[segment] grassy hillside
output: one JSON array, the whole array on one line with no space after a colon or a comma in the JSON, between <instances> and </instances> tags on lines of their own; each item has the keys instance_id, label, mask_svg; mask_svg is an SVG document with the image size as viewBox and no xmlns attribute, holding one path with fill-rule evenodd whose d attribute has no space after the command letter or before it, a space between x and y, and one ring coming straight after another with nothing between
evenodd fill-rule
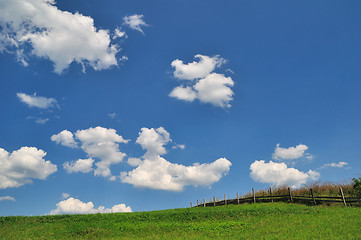
<instances>
[{"instance_id":1,"label":"grassy hillside","mask_svg":"<svg viewBox=\"0 0 361 240\"><path fill-rule=\"evenodd\" d=\"M249 204L202 208L189 208L149 212L81 215L70 215L27 217L0 217L0 239L128 239L289 239L361 239L361 208L334 206L329 207L319 206L310 206L282 203L269 203L265 204Z\"/></svg>"}]
</instances>

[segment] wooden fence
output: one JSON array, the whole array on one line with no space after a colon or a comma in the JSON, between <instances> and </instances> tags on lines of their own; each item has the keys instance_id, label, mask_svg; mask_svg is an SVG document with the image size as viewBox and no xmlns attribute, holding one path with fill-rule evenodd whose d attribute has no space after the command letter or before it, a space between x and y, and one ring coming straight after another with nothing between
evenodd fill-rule
<instances>
[{"instance_id":1,"label":"wooden fence","mask_svg":"<svg viewBox=\"0 0 361 240\"><path fill-rule=\"evenodd\" d=\"M205 198L203 202L197 201L194 205L190 202L191 207L207 207L227 205L232 204L255 203L280 202L286 202L301 203L310 205L329 204L340 203L347 207L348 205L361 204L361 199L354 197L345 197L342 189L340 186L340 196L314 196L313 189L310 189L310 196L300 196L292 194L292 190L288 187L288 194L284 195L272 195L272 189L270 188L267 196L256 196L253 187L252 190L252 197L239 197L238 192L236 198L232 199L227 199L226 193L223 200L216 200L214 196L212 201L207 202Z\"/></svg>"}]
</instances>

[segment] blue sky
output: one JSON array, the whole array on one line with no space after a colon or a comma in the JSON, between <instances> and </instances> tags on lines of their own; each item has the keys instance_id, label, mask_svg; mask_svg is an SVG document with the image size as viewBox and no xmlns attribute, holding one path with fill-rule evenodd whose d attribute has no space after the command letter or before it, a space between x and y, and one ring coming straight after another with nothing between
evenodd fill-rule
<instances>
[{"instance_id":1,"label":"blue sky","mask_svg":"<svg viewBox=\"0 0 361 240\"><path fill-rule=\"evenodd\" d=\"M328 181L339 182L360 176L361 97L360 93L361 57L361 3L357 1L195 1L94 1L0 0L0 70L1 74L0 163L0 216L49 214L141 211L185 207L199 199L248 193L252 187L257 189L285 185L296 187L315 181Z\"/></svg>"}]
</instances>

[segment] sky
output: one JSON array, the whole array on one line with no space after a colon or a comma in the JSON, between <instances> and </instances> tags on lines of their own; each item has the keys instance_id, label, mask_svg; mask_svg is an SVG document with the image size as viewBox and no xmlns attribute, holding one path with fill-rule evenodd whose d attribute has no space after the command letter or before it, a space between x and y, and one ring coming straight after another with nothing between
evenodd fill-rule
<instances>
[{"instance_id":1,"label":"sky","mask_svg":"<svg viewBox=\"0 0 361 240\"><path fill-rule=\"evenodd\" d=\"M198 200L220 198L225 194L230 198L250 192L252 188L259 189L283 186L298 188L316 181L342 183L361 176L361 80L361 26L361 1L318 0L293 1L205 0L186 1L144 0L121 1L79 0L0 0L0 72L1 76L0 101L1 107L0 130L0 216L146 211L187 207Z\"/></svg>"}]
</instances>

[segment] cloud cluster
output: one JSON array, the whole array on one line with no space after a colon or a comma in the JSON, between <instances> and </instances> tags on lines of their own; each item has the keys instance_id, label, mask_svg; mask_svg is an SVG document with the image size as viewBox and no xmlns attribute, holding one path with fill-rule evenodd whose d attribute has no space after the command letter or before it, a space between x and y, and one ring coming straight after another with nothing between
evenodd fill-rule
<instances>
[{"instance_id":1,"label":"cloud cluster","mask_svg":"<svg viewBox=\"0 0 361 240\"><path fill-rule=\"evenodd\" d=\"M218 56L211 57L199 54L194 57L200 60L198 62L194 61L185 65L182 60L176 59L171 64L174 69L174 77L183 80L188 80L183 84L176 87L172 90L169 96L183 101L192 102L197 99L203 103L209 103L215 106L226 108L231 107L230 101L232 101L234 93L231 88L235 85L231 77L226 77L222 74L216 73L213 72L216 67L220 67L226 61Z\"/></svg>"},{"instance_id":2,"label":"cloud cluster","mask_svg":"<svg viewBox=\"0 0 361 240\"><path fill-rule=\"evenodd\" d=\"M118 44L112 44L108 30L98 29L94 26L94 19L88 16L85 16L77 12L73 13L67 11L63 11L57 8L54 0L2 0L0 4L0 27L1 31L0 40L0 51L5 51L13 53L22 64L28 66L27 60L30 55L48 59L54 63L54 71L59 74L63 72L72 62L77 62L83 66L88 65L97 70L107 69L117 65L116 55L119 50Z\"/></svg>"},{"instance_id":3,"label":"cloud cluster","mask_svg":"<svg viewBox=\"0 0 361 240\"><path fill-rule=\"evenodd\" d=\"M293 188L297 188L303 185L309 181L313 181L318 179L320 175L318 172L310 170L306 173L298 170L294 168L290 168L284 163L278 163L270 161L271 162L267 163L263 160L257 161L257 160L250 165L251 174L250 172L251 178L255 181L263 183L268 183L272 185L277 187L282 186L289 186Z\"/></svg>"},{"instance_id":4,"label":"cloud cluster","mask_svg":"<svg viewBox=\"0 0 361 240\"><path fill-rule=\"evenodd\" d=\"M175 191L182 191L186 185L210 185L220 180L223 176L227 174L232 164L228 159L221 158L211 163L206 163L202 164L196 163L191 166L186 166L169 162L161 156L167 153L166 145L172 141L169 132L162 127L157 128L142 128L136 141L142 148L145 152L143 156L139 158L129 157L126 162L131 166L136 168L128 172L121 172L120 177L121 182L131 184L137 187ZM69 173L73 173L77 172L88 173L94 171L94 175L102 176L114 181L118 178L110 172L111 165L118 164L123 161L126 154L119 151L119 143L126 143L130 140L125 140L122 136L118 135L114 129L109 129L101 127L97 127L84 130L78 130L74 134L66 130L52 136L51 139L58 144L73 148L79 146L87 155L89 159L79 159L75 161L71 161L63 163L63 168ZM184 145L177 145L176 148L184 148Z\"/></svg>"},{"instance_id":5,"label":"cloud cluster","mask_svg":"<svg viewBox=\"0 0 361 240\"><path fill-rule=\"evenodd\" d=\"M44 158L46 154L43 150L32 147L23 147L18 150L10 153L0 147L0 188L3 189L14 187L19 187L25 184L32 183L32 179L39 179L44 180L50 175L57 171L57 166L46 160Z\"/></svg>"},{"instance_id":6,"label":"cloud cluster","mask_svg":"<svg viewBox=\"0 0 361 240\"><path fill-rule=\"evenodd\" d=\"M14 197L8 196L2 196L1 198L0 196L0 201L16 201Z\"/></svg>"},{"instance_id":7,"label":"cloud cluster","mask_svg":"<svg viewBox=\"0 0 361 240\"><path fill-rule=\"evenodd\" d=\"M192 166L186 166L179 164L175 164L168 161L160 156L166 153L165 145L171 141L169 133L162 127L156 129L152 128L142 128L138 138L136 142L141 145L146 152L141 159L135 158L129 159L128 163L133 166L138 166L134 170L127 172L121 172L121 182L132 184L136 187L156 189L172 191L182 191L186 185L210 185L220 180L223 176L227 174L231 166L231 162L225 158L221 158L209 164L199 164L197 163Z\"/></svg>"},{"instance_id":8,"label":"cloud cluster","mask_svg":"<svg viewBox=\"0 0 361 240\"><path fill-rule=\"evenodd\" d=\"M89 159L80 159L75 162L66 162L63 167L69 172L89 172L94 170L94 175L106 177L115 181L115 177L111 175L110 166L122 162L126 154L119 151L119 143L126 143L130 140L125 140L122 136L118 135L114 129L109 129L97 126L99 127L91 128L84 130L78 130L74 135L70 131L64 130L58 134L52 136L51 140L59 144L69 147L75 147L79 144L81 149L86 153ZM95 168L92 167L94 161L93 159L99 159L95 164ZM78 143L74 140L78 140Z\"/></svg>"},{"instance_id":9,"label":"cloud cluster","mask_svg":"<svg viewBox=\"0 0 361 240\"><path fill-rule=\"evenodd\" d=\"M57 208L50 211L49 215L71 214L87 214L106 213L127 212L132 212L132 209L124 204L120 204L116 205L111 208L106 208L103 206L99 206L98 208L94 208L94 204L91 202L86 203L79 200L71 197L67 199L60 202L56 204Z\"/></svg>"},{"instance_id":10,"label":"cloud cluster","mask_svg":"<svg viewBox=\"0 0 361 240\"><path fill-rule=\"evenodd\" d=\"M308 148L309 147L303 144L300 144L295 147L284 148L280 147L280 144L277 144L275 150L275 151L273 154L273 159L276 160L280 161L287 160L294 160L305 156L306 158L311 159L312 159L312 155L305 153Z\"/></svg>"},{"instance_id":11,"label":"cloud cluster","mask_svg":"<svg viewBox=\"0 0 361 240\"><path fill-rule=\"evenodd\" d=\"M35 92L34 95L28 95L24 93L17 93L17 97L19 98L21 102L25 103L27 106L32 107L36 107L42 109L46 109L58 106L57 100L53 98L48 98L40 96L37 96Z\"/></svg>"},{"instance_id":12,"label":"cloud cluster","mask_svg":"<svg viewBox=\"0 0 361 240\"><path fill-rule=\"evenodd\" d=\"M150 26L143 20L144 16L142 15L134 14L136 15L127 16L123 18L124 22L124 24L130 27L131 29L136 30L140 32L144 35L144 33L142 29L142 27L145 27Z\"/></svg>"}]
</instances>

